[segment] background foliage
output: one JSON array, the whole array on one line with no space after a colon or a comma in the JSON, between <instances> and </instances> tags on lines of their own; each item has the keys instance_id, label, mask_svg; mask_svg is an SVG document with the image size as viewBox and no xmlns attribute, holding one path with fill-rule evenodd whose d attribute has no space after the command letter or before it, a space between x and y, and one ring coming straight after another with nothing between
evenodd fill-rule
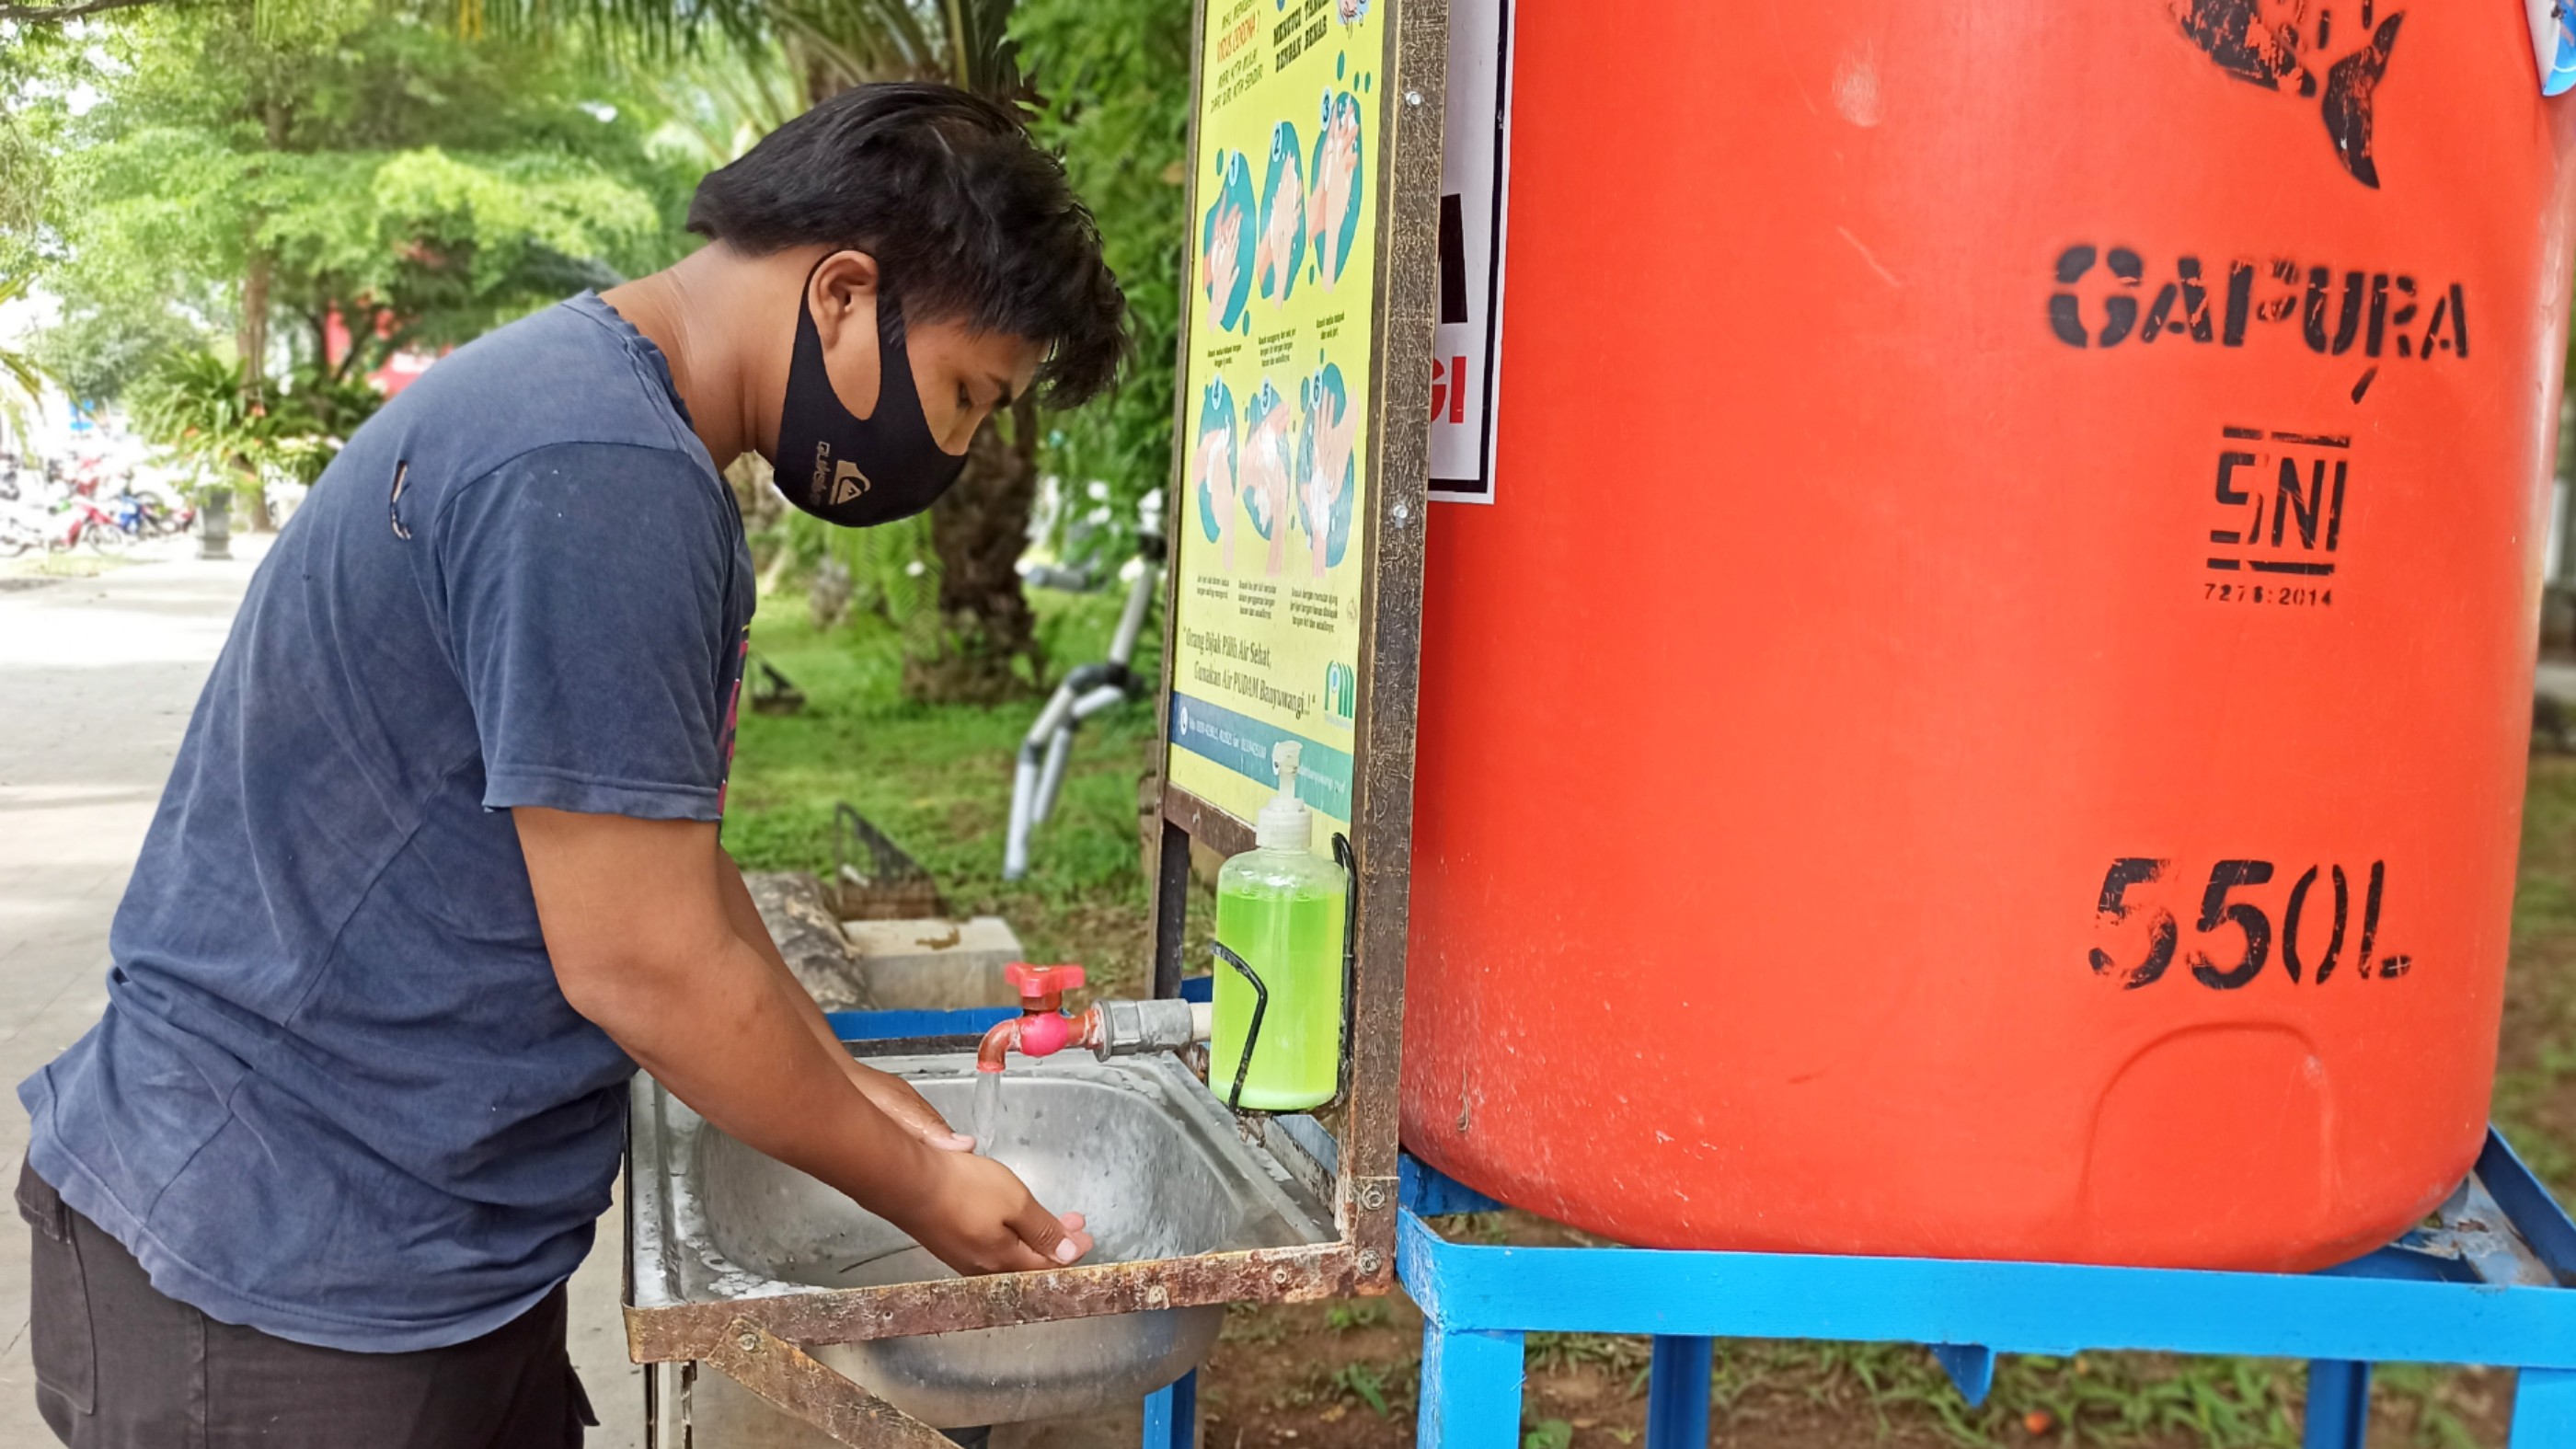
<instances>
[{"instance_id":1,"label":"background foliage","mask_svg":"<svg viewBox=\"0 0 2576 1449\"><path fill-rule=\"evenodd\" d=\"M399 348L455 344L560 296L667 264L691 244L678 227L694 180L821 97L863 80L941 78L1022 104L1092 206L1132 307L1137 359L1126 387L1079 413L998 419L954 496L923 526L876 538L836 538L745 497L787 580L834 558L860 606L904 624L915 686L923 693L996 700L1042 683L1052 667L1006 559L1028 526L1037 477L1058 477L1077 506L1056 511L1057 543L1086 562L1114 564L1128 552L1138 500L1166 482L1182 251L1190 5L1183 0L509 0L202 0L132 5L95 20L27 26L0 65L0 280L32 281L65 304L29 357L82 399L146 401L153 434L194 470L220 469L227 443L244 476L309 477L360 413L321 405ZM205 386L219 363L246 357L237 428Z\"/></svg>"},{"instance_id":2,"label":"background foliage","mask_svg":"<svg viewBox=\"0 0 2576 1449\"><path fill-rule=\"evenodd\" d=\"M115 397L173 349L243 335L254 320L269 337L252 381L299 367L347 378L372 369L397 347L454 344L567 292L661 265L680 253L675 224L692 173L647 147L657 117L573 47L477 46L427 22L363 5L323 6L262 25L246 3L126 11L19 81L11 105L53 143L51 173L30 249L44 285L65 301L64 323L47 333L38 356L81 397ZM342 355L326 357L325 328L336 313L356 336Z\"/></svg>"},{"instance_id":3,"label":"background foliage","mask_svg":"<svg viewBox=\"0 0 2576 1449\"><path fill-rule=\"evenodd\" d=\"M1169 481L1180 292L1183 284L1191 5L1185 0L1021 0L1012 28L1041 104L1035 123L1041 138L1061 151L1075 185L1100 221L1106 258L1126 289L1136 347L1129 383L1113 396L1055 421L1043 455L1052 472L1071 483L1107 483L1109 517L1090 550L1123 555L1136 501ZM1082 515L1069 509L1062 522L1080 521Z\"/></svg>"}]
</instances>

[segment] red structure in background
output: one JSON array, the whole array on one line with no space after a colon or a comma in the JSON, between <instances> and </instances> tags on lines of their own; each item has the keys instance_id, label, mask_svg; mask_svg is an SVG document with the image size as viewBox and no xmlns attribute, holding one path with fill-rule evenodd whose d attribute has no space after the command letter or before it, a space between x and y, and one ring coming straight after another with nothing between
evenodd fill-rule
<instances>
[{"instance_id":1,"label":"red structure in background","mask_svg":"<svg viewBox=\"0 0 2576 1449\"><path fill-rule=\"evenodd\" d=\"M442 347L434 354L405 349L395 351L385 363L366 375L366 380L387 399L398 394L450 348ZM348 354L353 344L352 335L340 312L335 308L326 317L324 330L325 362L334 366ZM374 334L381 339L391 336L393 320L390 312L379 310L373 315Z\"/></svg>"}]
</instances>

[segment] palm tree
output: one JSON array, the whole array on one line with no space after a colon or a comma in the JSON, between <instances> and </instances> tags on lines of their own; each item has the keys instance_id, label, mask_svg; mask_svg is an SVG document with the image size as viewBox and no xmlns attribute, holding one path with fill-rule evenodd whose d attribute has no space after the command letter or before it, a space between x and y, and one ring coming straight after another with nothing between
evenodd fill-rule
<instances>
[{"instance_id":1,"label":"palm tree","mask_svg":"<svg viewBox=\"0 0 2576 1449\"><path fill-rule=\"evenodd\" d=\"M1007 28L1014 0L734 0L760 7L774 32L809 61L808 102L865 81L898 79L939 80L1001 100L1022 97L1021 78Z\"/></svg>"}]
</instances>

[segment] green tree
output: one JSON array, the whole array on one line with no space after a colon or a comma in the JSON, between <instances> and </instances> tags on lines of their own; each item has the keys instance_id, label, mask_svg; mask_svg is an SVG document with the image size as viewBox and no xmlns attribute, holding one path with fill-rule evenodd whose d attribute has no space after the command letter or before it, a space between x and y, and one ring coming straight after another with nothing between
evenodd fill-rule
<instances>
[{"instance_id":1,"label":"green tree","mask_svg":"<svg viewBox=\"0 0 2576 1449\"><path fill-rule=\"evenodd\" d=\"M1037 109L1040 134L1065 149L1077 183L1102 217L1113 268L1129 281L1141 343L1136 383L1088 411L1049 421L1023 403L979 433L965 474L929 517L929 556L904 565L934 595L938 630L920 634L906 673L917 695L991 699L1026 692L1046 671L1016 568L1043 464L1077 481L1107 480L1120 501L1119 516L1165 473L1181 236L1178 174L1187 92L1187 3L1174 0L841 0L462 0L441 21L452 36L491 31L532 54L575 38L627 56L635 74L698 72L656 84L688 153L705 165L727 159L779 116L786 81L806 106L854 83L895 78L942 79L1008 102L1036 102L1022 69L1022 45L1042 47L1055 94ZM329 31L334 8L361 0L264 0L263 25ZM155 354L151 338L118 349L103 339L80 349L92 373L131 377L134 367L103 364ZM255 99L231 110L236 130L267 124ZM243 293L255 293L257 250L243 251ZM263 218L253 234L268 235L279 225Z\"/></svg>"},{"instance_id":2,"label":"green tree","mask_svg":"<svg viewBox=\"0 0 2576 1449\"><path fill-rule=\"evenodd\" d=\"M1125 387L1079 411L1046 420L1026 399L977 434L966 472L930 514L929 584L940 629L907 629L906 687L918 697L992 700L1020 694L1042 680L1047 668L1017 570L1042 470L1078 485L1096 479L1109 482L1121 524L1168 472L1173 363L1184 228L1181 178L1188 100L1189 0L740 0L751 23L767 25L803 62L809 101L847 84L899 76L934 77L1029 107L1040 141L1061 151L1074 184L1101 223L1106 260L1126 286L1138 346L1134 370ZM900 613L906 597L882 539L847 560L863 589L874 586L889 613Z\"/></svg>"},{"instance_id":3,"label":"green tree","mask_svg":"<svg viewBox=\"0 0 2576 1449\"><path fill-rule=\"evenodd\" d=\"M45 220L54 189L53 149L46 124L12 104L0 104L0 310L33 298ZM33 406L40 400L49 369L34 349L15 339L0 346L0 433L25 435ZM57 31L43 28L17 37L15 45L0 45L0 102L15 98L23 84L54 67L71 42Z\"/></svg>"},{"instance_id":4,"label":"green tree","mask_svg":"<svg viewBox=\"0 0 2576 1449\"><path fill-rule=\"evenodd\" d=\"M55 136L40 280L66 302L64 325L45 340L45 359L84 392L117 392L154 368L180 338L231 335L249 416L273 393L320 395L372 370L397 348L456 343L568 292L664 264L679 252L675 222L689 172L646 146L659 114L613 87L575 48L483 44L359 0L333 0L263 16L244 0L126 12L11 98Z\"/></svg>"},{"instance_id":5,"label":"green tree","mask_svg":"<svg viewBox=\"0 0 2576 1449\"><path fill-rule=\"evenodd\" d=\"M200 496L245 477L313 483L338 449L338 442L374 411L380 400L364 382L329 383L310 374L294 381L302 385L271 389L260 402L245 401L255 395L240 361L199 350L184 350L168 354L127 390L125 397L135 428L183 470L191 492Z\"/></svg>"},{"instance_id":6,"label":"green tree","mask_svg":"<svg viewBox=\"0 0 2576 1449\"><path fill-rule=\"evenodd\" d=\"M898 575L889 545L901 546L903 538L862 540L860 578L879 580L884 603L906 630L906 691L920 699L996 701L1030 693L1044 681L1047 664L1017 569L1036 497L1043 429L1036 404L1025 398L978 430L964 472L928 515L929 558L907 561ZM1010 24L1015 0L742 0L748 22L765 26L798 59L810 104L850 85L889 79L938 79L1004 102L1025 102L1027 93ZM901 577L916 580L930 607L907 615Z\"/></svg>"},{"instance_id":7,"label":"green tree","mask_svg":"<svg viewBox=\"0 0 2576 1449\"><path fill-rule=\"evenodd\" d=\"M31 354L15 346L0 343L0 437L26 434L30 410L41 399L46 376ZM0 275L0 309L27 297L30 284L25 276Z\"/></svg>"}]
</instances>

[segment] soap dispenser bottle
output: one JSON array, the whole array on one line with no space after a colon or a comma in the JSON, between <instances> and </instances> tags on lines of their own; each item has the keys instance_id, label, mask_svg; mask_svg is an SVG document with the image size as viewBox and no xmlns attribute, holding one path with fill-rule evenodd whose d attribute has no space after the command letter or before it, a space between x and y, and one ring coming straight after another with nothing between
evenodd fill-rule
<instances>
[{"instance_id":1,"label":"soap dispenser bottle","mask_svg":"<svg viewBox=\"0 0 2576 1449\"><path fill-rule=\"evenodd\" d=\"M1287 740L1273 749L1280 790L1256 817L1256 848L1227 860L1219 875L1215 936L1217 948L1209 1082L1216 1094L1232 1106L1267 1111L1302 1111L1327 1104L1337 1094L1344 1014L1346 909L1350 884L1343 867L1314 853L1314 815L1296 795L1301 745Z\"/></svg>"}]
</instances>

